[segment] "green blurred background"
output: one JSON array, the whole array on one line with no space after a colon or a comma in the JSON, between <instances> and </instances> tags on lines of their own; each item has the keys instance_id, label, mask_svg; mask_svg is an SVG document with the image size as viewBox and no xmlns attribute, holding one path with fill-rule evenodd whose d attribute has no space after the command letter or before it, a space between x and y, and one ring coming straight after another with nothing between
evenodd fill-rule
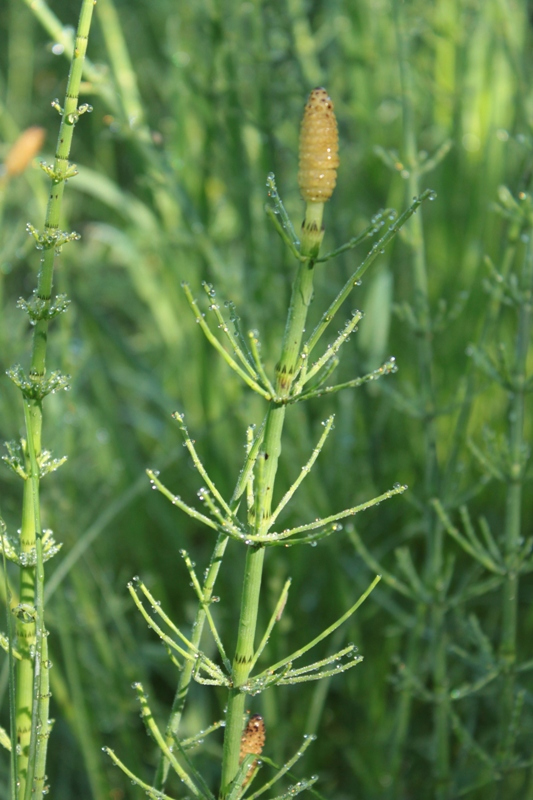
<instances>
[{"instance_id":1,"label":"green blurred background","mask_svg":"<svg viewBox=\"0 0 533 800\"><path fill-rule=\"evenodd\" d=\"M402 210L410 201L398 56L397 11L408 49L417 149L431 156L448 141L451 150L420 182L438 193L422 212L432 314L445 316L432 339L438 460L443 476L442 494L451 509L468 498L472 518L485 514L496 537L503 523L506 487L489 480L467 444L481 441L487 424L500 436L506 429L506 393L486 376L476 378L466 426L454 460L449 461L466 376L471 367L466 348L480 336L490 303L484 254L498 266L508 244L506 220L493 209L502 183L514 194L528 191L531 160L531 6L526 0L333 1L197 2L98 0L88 51L90 63L82 101L94 107L77 125L72 156L81 173L66 187L64 228L81 232L81 243L64 248L55 285L73 304L51 330L49 365L72 375L72 391L46 400L44 444L69 462L43 485L44 521L65 545L47 569L54 724L48 770L54 799L100 800L142 797L100 750L106 744L149 782L157 752L144 731L130 683L143 680L160 724L165 724L177 677L160 643L142 622L127 593L126 582L138 574L185 630L196 607L179 549L188 548L202 573L212 546L211 536L150 489L144 469L158 468L166 485L192 504L201 485L169 413L179 408L219 489L230 494L244 455L245 426L262 419L263 403L246 392L202 337L179 286L186 279L199 297L201 280L213 281L220 302L234 300L244 328L258 329L269 371L275 366L295 264L265 216L266 176L272 170L295 225L304 213L296 182L299 121L309 89L324 84L334 101L339 124L341 164L336 191L325 212L327 250L357 234L383 206ZM346 347L339 377L348 381L394 354L400 371L376 384L290 409L279 490L298 474L319 435L321 421L334 411L337 425L314 471L297 495L286 523L298 524L368 499L401 481L411 490L354 520L366 547L394 574L394 549L406 544L417 567L424 564L424 422L415 411L421 386L415 334L400 311L413 298L412 249L398 236L354 292L337 325L357 306L366 316ZM338 636L337 647L354 640L365 657L363 664L327 684L282 687L250 700L250 710L266 717L267 755L282 764L315 728L320 738L296 768L300 775L320 774L320 792L328 798L443 798L434 767L430 662L431 628L419 628L424 645L409 724L394 772L392 765L405 646L418 619L412 604L382 585ZM55 0L47 22L20 0L6 0L0 11L0 158L28 125L42 125L47 132L42 158L52 161L59 122L50 102L64 93L68 64L60 44L76 23L78 3ZM344 532L313 548L295 548L267 554L263 625L287 576L293 579L289 603L269 651L274 661L316 634L349 607L374 576ZM10 183L4 199L0 252L0 439L22 435L22 402L3 372L15 362L27 363L31 331L15 300L33 291L39 261L24 224L42 225L47 194L46 176L35 166ZM447 797L489 798L530 796L531 684L526 671L521 682L526 691L511 794L503 795L492 765L497 755L497 681L455 706L471 736L490 757L488 763L449 729L451 776ZM487 640L497 647L501 618L497 590L448 611L446 625L450 688L476 678L466 617L475 611ZM232 650L243 554L234 543L219 579L217 617ZM365 254L364 247L318 268L312 317L316 320ZM223 715L224 692L195 685L184 726L189 736ZM1 511L11 533L20 526L21 486L5 468L0 473ZM531 657L531 579L523 578L520 597L519 657ZM213 786L217 779L222 738L216 734L198 752L198 761ZM479 579L467 555L449 538L445 554L456 557L456 585ZM513 342L513 315L502 310L489 346ZM4 726L7 719L6 669L0 673ZM533 502L525 489L523 515L529 521ZM6 786L8 755L0 763L0 777Z\"/></svg>"}]
</instances>

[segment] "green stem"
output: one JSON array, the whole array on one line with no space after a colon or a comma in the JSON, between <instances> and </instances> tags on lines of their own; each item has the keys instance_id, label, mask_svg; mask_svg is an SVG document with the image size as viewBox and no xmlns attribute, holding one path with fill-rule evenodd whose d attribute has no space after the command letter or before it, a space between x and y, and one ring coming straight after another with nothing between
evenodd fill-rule
<instances>
[{"instance_id":1,"label":"green stem","mask_svg":"<svg viewBox=\"0 0 533 800\"><path fill-rule=\"evenodd\" d=\"M300 263L294 283L292 297L283 341L281 358L276 370L276 392L278 396L284 398L288 397L289 391L294 380L298 364L301 343L304 331L309 306L311 302L313 293L314 262L310 260Z\"/></svg>"},{"instance_id":2,"label":"green stem","mask_svg":"<svg viewBox=\"0 0 533 800\"><path fill-rule=\"evenodd\" d=\"M229 694L226 717L221 785L221 799L226 796L239 768L240 745L247 694L242 689L249 677L252 665L265 551L264 547L250 547L247 552L244 575L237 643L233 664L233 686ZM276 393L278 397L287 398L296 374L302 339L313 291L313 261L300 262L293 287L279 364L276 369ZM260 467L260 484L256 489L256 498L254 510L256 531L271 514L273 492L281 449L281 441L287 405L280 403L271 403L268 410L262 449L259 455Z\"/></svg>"},{"instance_id":3,"label":"green stem","mask_svg":"<svg viewBox=\"0 0 533 800\"><path fill-rule=\"evenodd\" d=\"M48 679L46 638L43 603L44 587L39 492L40 484L38 464L41 452L42 418L42 400L35 396L23 398L27 441L25 450L26 470L29 476L24 485L21 533L21 554L36 554L36 566L20 567L20 602L33 609L34 621L24 622L19 618L16 631L19 648L23 657L17 664L15 676L16 684L16 703L15 712L18 750L17 767L18 799L42 794L48 734ZM61 205L74 126L78 118L77 107L83 64L94 4L92 0L83 0L73 57L68 82L54 165L54 172L46 215L44 234L52 241L59 228ZM43 313L34 328L30 368L30 377L36 389L42 386L46 371L47 343L49 320L46 312L50 309L54 266L59 249L53 246L46 246L39 271L36 295L43 303Z\"/></svg>"},{"instance_id":4,"label":"green stem","mask_svg":"<svg viewBox=\"0 0 533 800\"><path fill-rule=\"evenodd\" d=\"M231 783L238 771L240 754L240 746L247 695L241 688L248 678L254 651L254 644L265 551L265 547L249 548L246 559L237 643L233 666L233 679L234 685L229 694L227 707L221 782L221 799L226 796Z\"/></svg>"},{"instance_id":5,"label":"green stem","mask_svg":"<svg viewBox=\"0 0 533 800\"><path fill-rule=\"evenodd\" d=\"M123 118L132 129L136 129L145 138L149 136L144 119L144 110L139 95L136 74L133 68L117 10L113 2L109 0L99 0L97 7L97 13L101 31L106 43L107 51L114 77L119 90L118 98L121 105Z\"/></svg>"},{"instance_id":6,"label":"green stem","mask_svg":"<svg viewBox=\"0 0 533 800\"><path fill-rule=\"evenodd\" d=\"M42 795L44 786L47 746L50 727L49 716L49 695L47 634L44 624L44 576L41 515L39 493L40 487L38 462L33 439L28 436L26 464L29 477L25 485L31 494L31 504L34 516L32 522L35 533L35 548L36 564L33 570L33 586L34 596L29 605L35 622L31 622L33 633L32 651L28 655L32 669L31 680L31 712L29 729L25 727L24 736L27 744L23 749L22 767L24 774L24 791L21 784L19 797L29 800L33 797ZM31 407L26 401L24 405L26 428L29 432L31 426ZM25 678L28 682L30 677L26 669ZM28 648L28 639L24 643Z\"/></svg>"},{"instance_id":7,"label":"green stem","mask_svg":"<svg viewBox=\"0 0 533 800\"><path fill-rule=\"evenodd\" d=\"M507 570L502 591L502 634L500 646L500 657L504 671L504 681L501 705L500 753L504 763L511 759L513 743L512 721L515 705L515 674L519 580L517 558L521 548L522 491L524 479L523 455L524 451L524 429L528 351L532 327L533 257L532 231L528 229L528 242L523 264L521 280L522 301L520 305L515 351L514 382L513 391L509 393L509 453L511 467L506 499L504 542ZM504 797L511 788L504 779L500 796Z\"/></svg>"},{"instance_id":8,"label":"green stem","mask_svg":"<svg viewBox=\"0 0 533 800\"><path fill-rule=\"evenodd\" d=\"M26 622L22 615L17 618L16 629L17 646L22 657L15 665L15 722L17 741L17 774L18 796L24 799L30 750L32 719L34 666L32 654L35 647L36 635L36 627L34 619ZM21 553L30 555L35 548L36 540L36 531L34 501L31 481L27 480L24 485L22 513L21 540ZM29 609L35 609L35 567L20 567L19 602ZM30 471L31 467L26 453L26 471ZM28 405L25 400L25 411Z\"/></svg>"},{"instance_id":9,"label":"green stem","mask_svg":"<svg viewBox=\"0 0 533 800\"><path fill-rule=\"evenodd\" d=\"M433 372L432 332L425 247L421 211L409 221L409 233L412 252L414 300L420 405L423 411L425 448L424 495L424 527L427 545L425 576L427 585L435 587L434 602L429 610L433 644L432 653L432 679L436 700L433 711L434 767L437 800L448 798L450 774L449 753L449 710L445 638L445 599L437 589L441 582L443 563L443 533L429 500L438 495L440 482L437 455L437 434L435 422L435 396ZM399 0L395 0L394 9L398 48L403 110L403 145L404 157L409 174L407 192L410 197L420 195L420 173L417 149L413 102L413 90L408 51L407 36L402 28L401 12ZM404 718L403 730L407 735L406 716L410 704L405 696L403 700L402 714ZM423 612L420 608L417 617Z\"/></svg>"},{"instance_id":10,"label":"green stem","mask_svg":"<svg viewBox=\"0 0 533 800\"><path fill-rule=\"evenodd\" d=\"M392 799L401 796L403 785L403 769L405 745L409 731L413 694L409 676L415 674L421 657L420 644L424 636L425 618L425 608L418 603L412 634L407 641L407 653L405 659L405 672L408 677L406 682L401 686L395 714L394 729L389 761L390 766L389 783L390 789L386 796Z\"/></svg>"},{"instance_id":11,"label":"green stem","mask_svg":"<svg viewBox=\"0 0 533 800\"><path fill-rule=\"evenodd\" d=\"M426 498L433 498L438 488L438 472L436 443L434 385L432 364L433 364L431 320L429 300L427 269L422 214L421 208L407 223L412 255L414 294L414 307L417 325L417 350L419 369L420 393L420 403L424 411L425 457L425 488ZM406 37L401 28L399 17L398 2L395 3L403 111L403 151L409 174L407 181L407 198L420 195L420 173L418 161L413 103L412 100L413 92ZM427 528L428 540L432 539L431 530Z\"/></svg>"},{"instance_id":12,"label":"green stem","mask_svg":"<svg viewBox=\"0 0 533 800\"><path fill-rule=\"evenodd\" d=\"M219 536L211 559L203 589L203 602L198 609L190 642L199 650L206 619L206 607L210 603L214 587L228 540L228 536ZM194 662L185 660L180 675L167 728L165 734L165 741L169 748L173 746L181 721L194 667ZM170 766L168 759L161 750L153 787L160 792L164 790Z\"/></svg>"},{"instance_id":13,"label":"green stem","mask_svg":"<svg viewBox=\"0 0 533 800\"><path fill-rule=\"evenodd\" d=\"M444 603L445 597L442 601L436 600L432 608L431 619L432 635L434 642L432 673L434 688L433 726L434 730L435 764L434 768L436 785L435 798L449 798L450 786L450 776L449 772L450 764L450 737L449 733L450 721L450 702L447 672L447 654L448 642L445 627L446 608Z\"/></svg>"}]
</instances>

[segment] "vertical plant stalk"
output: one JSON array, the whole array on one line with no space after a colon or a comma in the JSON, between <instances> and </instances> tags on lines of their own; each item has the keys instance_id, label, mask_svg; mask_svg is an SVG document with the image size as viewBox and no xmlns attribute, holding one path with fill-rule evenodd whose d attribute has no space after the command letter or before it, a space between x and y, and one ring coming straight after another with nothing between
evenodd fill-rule
<instances>
[{"instance_id":1,"label":"vertical plant stalk","mask_svg":"<svg viewBox=\"0 0 533 800\"><path fill-rule=\"evenodd\" d=\"M424 494L424 528L426 535L425 583L434 588L434 597L428 622L432 635L432 676L434 699L433 729L434 741L434 772L437 800L448 798L448 785L450 777L449 752L449 704L447 676L444 598L437 588L442 584L443 556L443 533L430 502L433 497L438 496L440 480L437 456L437 432L435 422L435 396L433 374L432 336L426 259L422 218L420 213L410 219L409 230L413 268L414 304L416 327L420 405L423 412L425 451ZM408 171L408 196L419 195L420 177L413 104L413 89L408 56L407 36L403 29L399 0L395 0L394 11L402 92L403 122L403 149ZM393 785L397 786L394 774L399 769L410 717L411 689L405 689L400 700L399 720L393 756ZM419 656L418 645L413 639L423 624L426 609L421 605L416 612L417 621L408 648L408 667L412 675Z\"/></svg>"},{"instance_id":2,"label":"vertical plant stalk","mask_svg":"<svg viewBox=\"0 0 533 800\"><path fill-rule=\"evenodd\" d=\"M93 0L83 0L67 87L54 164L46 170L52 179L43 234L32 232L38 243L37 247L43 252L35 296L39 311L33 317L34 326L28 386L23 387L23 396L26 436L24 447L25 470L28 477L24 483L20 545L22 563L20 574L19 612L16 627L18 647L22 656L16 667L16 699L15 703L18 798L40 797L44 787L46 752L49 733L48 708L48 664L43 602L44 592L44 578L40 500L40 462L42 447L43 398L49 390L46 386L46 366L48 327L52 315L52 290L54 265L63 243L77 237L61 233L59 226L65 179L76 173L68 162L74 128L81 112L77 105L88 36L94 4ZM36 564L30 565L34 553Z\"/></svg>"},{"instance_id":3,"label":"vertical plant stalk","mask_svg":"<svg viewBox=\"0 0 533 800\"><path fill-rule=\"evenodd\" d=\"M500 753L504 767L512 752L513 742L513 716L515 712L515 674L519 580L518 560L522 545L522 495L525 468L524 461L525 440L524 434L525 407L527 388L527 359L532 327L533 275L533 258L532 229L527 228L527 242L520 279L521 299L515 348L512 391L509 392L509 458L510 466L506 496L504 545L507 569L502 590L502 633L499 653L504 672L501 712ZM500 792L501 798L512 791L512 783L507 786L504 779Z\"/></svg>"},{"instance_id":4,"label":"vertical plant stalk","mask_svg":"<svg viewBox=\"0 0 533 800\"><path fill-rule=\"evenodd\" d=\"M128 49L115 4L109 0L102 0L97 7L97 14L101 30L105 40L114 77L119 88L119 92L117 100L122 106L124 118L130 126L142 134L143 138L149 137L149 132L146 126L143 108L138 89L136 74L133 68Z\"/></svg>"},{"instance_id":5,"label":"vertical plant stalk","mask_svg":"<svg viewBox=\"0 0 533 800\"><path fill-rule=\"evenodd\" d=\"M233 685L228 699L221 785L223 798L239 768L240 746L246 700L246 693L240 689L248 679L254 652L254 645L265 551L263 546L249 547L246 558L236 650L233 662ZM277 368L276 393L282 396L289 392L298 359L308 309L312 295L313 275L313 261L304 261L299 264L297 277L294 284L280 361ZM254 508L256 532L271 513L272 499L279 458L281 453L281 440L287 405L271 403L267 413L264 440L259 459L262 466L260 481L261 485L257 487L255 509Z\"/></svg>"},{"instance_id":6,"label":"vertical plant stalk","mask_svg":"<svg viewBox=\"0 0 533 800\"><path fill-rule=\"evenodd\" d=\"M199 650L207 616L206 609L211 601L214 587L228 541L228 537L221 535L217 540L209 566L203 588L203 603L198 609L191 637L191 643ZM191 661L185 660L180 675L165 735L166 744L171 748L180 725L195 664ZM160 751L159 760L154 781L154 788L159 791L163 791L168 775L170 763L164 752Z\"/></svg>"},{"instance_id":7,"label":"vertical plant stalk","mask_svg":"<svg viewBox=\"0 0 533 800\"><path fill-rule=\"evenodd\" d=\"M278 402L271 401L267 414L263 444L258 459L254 515L255 532L258 532L271 515L273 494L281 448L281 443L286 411L285 402L298 369L302 340L313 292L314 260L317 256L323 236L322 219L324 202L330 198L335 185L338 162L338 134L332 103L325 90L319 88L312 91L305 109L300 132L300 160L299 183L302 196L306 203L306 212L303 224L301 253L308 258L299 262L297 274L294 281L279 363L276 368L276 395ZM226 716L221 783L221 798L225 798L239 768L241 739L247 694L241 689L249 677L252 665L265 551L265 546L249 546L246 556L236 650L232 665L233 685L229 692Z\"/></svg>"}]
</instances>

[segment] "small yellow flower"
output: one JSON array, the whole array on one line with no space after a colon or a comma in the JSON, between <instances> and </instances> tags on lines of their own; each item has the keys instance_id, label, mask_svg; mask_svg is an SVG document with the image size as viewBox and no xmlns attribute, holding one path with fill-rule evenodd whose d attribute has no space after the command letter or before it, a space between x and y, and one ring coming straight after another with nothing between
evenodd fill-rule
<instances>
[{"instance_id":1,"label":"small yellow flower","mask_svg":"<svg viewBox=\"0 0 533 800\"><path fill-rule=\"evenodd\" d=\"M324 88L315 88L310 94L305 109L300 131L298 181L302 197L308 203L323 203L330 199L336 184L337 169L339 165L338 146L338 131L333 102Z\"/></svg>"}]
</instances>

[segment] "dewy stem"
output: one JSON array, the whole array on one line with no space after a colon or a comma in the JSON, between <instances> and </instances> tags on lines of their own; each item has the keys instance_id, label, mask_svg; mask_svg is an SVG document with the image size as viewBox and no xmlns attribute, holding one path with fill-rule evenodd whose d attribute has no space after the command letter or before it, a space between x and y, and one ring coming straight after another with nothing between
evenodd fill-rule
<instances>
[{"instance_id":1,"label":"dewy stem","mask_svg":"<svg viewBox=\"0 0 533 800\"><path fill-rule=\"evenodd\" d=\"M228 540L227 536L220 535L215 546L203 587L203 602L198 609L191 637L191 642L196 648L200 647L201 640L206 619L206 607L211 601L214 587ZM194 662L185 660L181 671L173 704L165 735L166 744L170 747L174 744L174 737L178 732L194 668ZM161 750L153 787L159 791L163 791L169 771L169 760Z\"/></svg>"},{"instance_id":2,"label":"dewy stem","mask_svg":"<svg viewBox=\"0 0 533 800\"><path fill-rule=\"evenodd\" d=\"M221 785L221 799L226 797L231 783L238 771L241 739L246 701L246 692L241 690L249 677L253 658L265 547L249 547L246 557L237 643L233 664L233 686L229 694L226 717ZM299 263L297 274L294 281L279 363L276 370L276 395L281 398L287 398L296 373L309 305L312 300L314 264L310 259ZM262 462L261 487L256 491L255 514L255 524L257 529L271 514L273 492L281 448L281 440L287 407L283 402L271 403L268 410L263 443L259 458Z\"/></svg>"},{"instance_id":3,"label":"dewy stem","mask_svg":"<svg viewBox=\"0 0 533 800\"><path fill-rule=\"evenodd\" d=\"M26 430L25 463L28 478L24 483L21 534L21 554L30 560L34 553L38 557L36 566L21 566L19 601L23 606L16 625L18 647L22 657L16 664L16 698L15 705L17 761L17 798L25 798L43 785L47 730L38 725L35 716L43 706L39 702L43 684L40 676L35 680L35 665L43 669L43 642L46 635L43 618L43 591L44 575L42 560L38 462L41 454L42 416L42 401L38 390L43 384L46 371L47 342L54 266L58 250L54 243L59 227L62 199L74 126L78 116L77 106L83 66L94 5L93 0L83 0L61 122L43 236L43 256L38 277L36 296L42 303L42 311L34 326L30 368L30 378L37 391L24 397ZM30 751L37 764L36 785L30 786L35 764L29 764ZM32 742L32 737L39 736L39 742Z\"/></svg>"}]
</instances>

